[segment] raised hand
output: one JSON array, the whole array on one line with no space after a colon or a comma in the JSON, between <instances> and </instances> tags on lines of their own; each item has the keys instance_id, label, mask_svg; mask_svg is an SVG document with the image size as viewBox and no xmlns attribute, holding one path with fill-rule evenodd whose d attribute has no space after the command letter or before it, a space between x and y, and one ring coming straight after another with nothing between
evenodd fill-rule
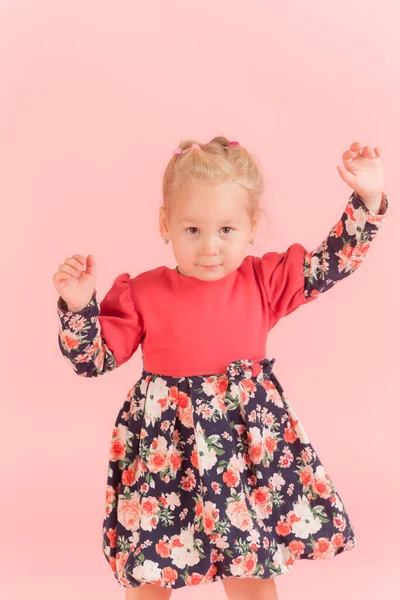
<instances>
[{"instance_id":1,"label":"raised hand","mask_svg":"<svg viewBox=\"0 0 400 600\"><path fill-rule=\"evenodd\" d=\"M342 158L344 166L338 164L337 168L342 179L354 190L358 193L367 205L375 205L381 201L384 184L384 177L381 156L381 152L379 148L372 148L372 146L364 146L359 142L353 142L348 150L343 153Z\"/></svg>"},{"instance_id":2,"label":"raised hand","mask_svg":"<svg viewBox=\"0 0 400 600\"><path fill-rule=\"evenodd\" d=\"M93 255L89 254L87 258L79 254L75 254L65 259L64 263L60 265L58 270L53 277L53 281L55 288L61 297L66 303L70 311L75 312L79 312L88 304L92 297L95 288L97 267Z\"/></svg>"}]
</instances>

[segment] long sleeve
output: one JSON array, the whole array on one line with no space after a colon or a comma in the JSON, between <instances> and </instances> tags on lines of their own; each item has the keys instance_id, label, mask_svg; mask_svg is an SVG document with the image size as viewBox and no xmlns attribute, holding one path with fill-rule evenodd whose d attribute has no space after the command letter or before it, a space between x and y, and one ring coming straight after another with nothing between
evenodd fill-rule
<instances>
[{"instance_id":1,"label":"long sleeve","mask_svg":"<svg viewBox=\"0 0 400 600\"><path fill-rule=\"evenodd\" d=\"M315 250L306 254L304 266L305 285L304 289L305 297L315 296L330 289L339 281L347 277L359 267L364 259L370 247L371 243L385 221L388 208L387 194L383 194L379 214L377 215L368 210L360 196L354 191L350 198L346 208L337 224L331 229L328 235Z\"/></svg>"},{"instance_id":2,"label":"long sleeve","mask_svg":"<svg viewBox=\"0 0 400 600\"><path fill-rule=\"evenodd\" d=\"M327 236L314 251L308 251L300 244L294 243L283 253L269 252L261 257L261 273L268 300L269 312L269 329L275 326L279 319L291 313L297 308L314 300L322 293L328 290L341 280L347 277L357 269L363 261L372 242L385 220L388 208L387 194L382 195L381 207L378 215L369 211L358 194L353 192L339 221L332 227Z\"/></svg>"},{"instance_id":3,"label":"long sleeve","mask_svg":"<svg viewBox=\"0 0 400 600\"><path fill-rule=\"evenodd\" d=\"M136 310L131 297L129 282L130 277L128 273L123 273L116 278L110 290L99 304L95 291L88 305L78 313L71 313L62 299L58 298L57 309L59 321L58 343L62 354L71 364L77 374L86 377L95 377L112 370L126 362L133 354L139 345L144 334L142 319Z\"/></svg>"}]
</instances>

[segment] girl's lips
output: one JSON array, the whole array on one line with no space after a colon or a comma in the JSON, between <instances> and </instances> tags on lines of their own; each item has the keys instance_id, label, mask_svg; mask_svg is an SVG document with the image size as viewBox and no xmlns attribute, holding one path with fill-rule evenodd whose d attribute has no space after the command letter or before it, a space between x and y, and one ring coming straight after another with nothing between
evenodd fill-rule
<instances>
[{"instance_id":1,"label":"girl's lips","mask_svg":"<svg viewBox=\"0 0 400 600\"><path fill-rule=\"evenodd\" d=\"M211 270L216 268L220 266L221 265L199 265L202 267L206 269L210 269Z\"/></svg>"}]
</instances>

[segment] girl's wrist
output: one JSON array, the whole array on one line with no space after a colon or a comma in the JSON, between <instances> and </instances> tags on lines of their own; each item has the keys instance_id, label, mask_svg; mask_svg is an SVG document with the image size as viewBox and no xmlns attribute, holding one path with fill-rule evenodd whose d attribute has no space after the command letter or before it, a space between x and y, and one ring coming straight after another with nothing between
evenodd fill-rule
<instances>
[{"instance_id":1,"label":"girl's wrist","mask_svg":"<svg viewBox=\"0 0 400 600\"><path fill-rule=\"evenodd\" d=\"M361 199L364 203L368 210L372 212L373 213L378 215L380 212L383 200L383 193L379 194L381 195L370 197L360 196Z\"/></svg>"},{"instance_id":2,"label":"girl's wrist","mask_svg":"<svg viewBox=\"0 0 400 600\"><path fill-rule=\"evenodd\" d=\"M94 298L97 293L95 289L90 299L86 304L80 306L76 306L68 305L64 302L66 307L69 312L77 313L81 312L85 309L87 308L90 303Z\"/></svg>"}]
</instances>

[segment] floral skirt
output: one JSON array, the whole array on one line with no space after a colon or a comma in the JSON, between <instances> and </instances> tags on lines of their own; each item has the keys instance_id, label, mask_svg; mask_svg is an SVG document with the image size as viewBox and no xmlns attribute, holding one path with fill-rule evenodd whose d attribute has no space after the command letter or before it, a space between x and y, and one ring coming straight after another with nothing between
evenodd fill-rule
<instances>
[{"instance_id":1,"label":"floral skirt","mask_svg":"<svg viewBox=\"0 0 400 600\"><path fill-rule=\"evenodd\" d=\"M272 369L275 359L265 359L258 362L259 375L253 376L254 361L246 359L229 363L225 373L177 378L143 371L141 377L128 393L117 417L112 435L108 474L102 548L105 556L119 584L124 587L135 587L149 583L174 589L189 585L196 585L232 577L271 578L289 571L297 559L329 558L355 547L355 535L344 506L327 472L319 459Z\"/></svg>"}]
</instances>

